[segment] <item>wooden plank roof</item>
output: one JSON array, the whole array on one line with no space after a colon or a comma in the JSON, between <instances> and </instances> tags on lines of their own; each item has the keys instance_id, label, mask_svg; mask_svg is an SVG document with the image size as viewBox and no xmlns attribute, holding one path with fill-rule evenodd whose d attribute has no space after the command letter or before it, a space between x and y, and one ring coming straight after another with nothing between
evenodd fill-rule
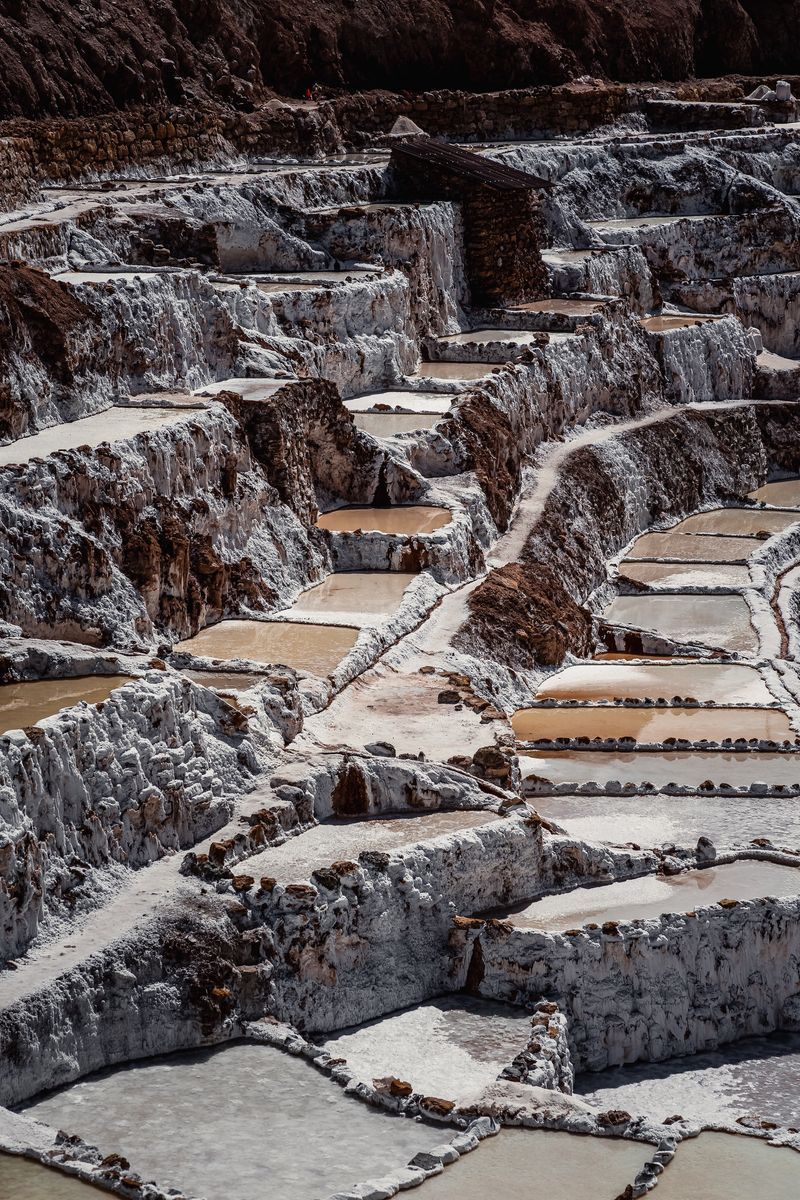
<instances>
[{"instance_id":1,"label":"wooden plank roof","mask_svg":"<svg viewBox=\"0 0 800 1200\"><path fill-rule=\"evenodd\" d=\"M393 154L408 157L420 162L426 162L434 166L488 187L506 191L551 189L551 181L506 165L472 151L430 137L418 136L398 142L393 148Z\"/></svg>"}]
</instances>

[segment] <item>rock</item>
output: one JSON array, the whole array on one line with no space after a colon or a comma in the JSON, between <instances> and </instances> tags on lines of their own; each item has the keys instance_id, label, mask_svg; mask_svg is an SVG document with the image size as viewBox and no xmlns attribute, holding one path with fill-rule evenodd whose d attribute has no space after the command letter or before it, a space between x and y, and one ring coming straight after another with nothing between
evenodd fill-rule
<instances>
[{"instance_id":1,"label":"rock","mask_svg":"<svg viewBox=\"0 0 800 1200\"><path fill-rule=\"evenodd\" d=\"M364 747L366 752L375 756L382 757L396 757L396 748L389 742L380 741L367 744Z\"/></svg>"},{"instance_id":2,"label":"rock","mask_svg":"<svg viewBox=\"0 0 800 1200\"><path fill-rule=\"evenodd\" d=\"M450 689L446 689L438 693L437 700L438 704L453 705L458 704L461 700L460 692Z\"/></svg>"}]
</instances>

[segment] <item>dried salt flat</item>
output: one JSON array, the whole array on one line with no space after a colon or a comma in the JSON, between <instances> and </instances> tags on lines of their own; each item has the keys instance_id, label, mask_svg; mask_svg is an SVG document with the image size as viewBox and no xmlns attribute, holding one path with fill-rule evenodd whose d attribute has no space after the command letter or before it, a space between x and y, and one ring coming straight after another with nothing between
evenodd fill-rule
<instances>
[{"instance_id":1,"label":"dried salt flat","mask_svg":"<svg viewBox=\"0 0 800 1200\"><path fill-rule=\"evenodd\" d=\"M145 432L152 432L185 418L188 412L203 410L198 404L195 409L155 407L111 407L99 413L74 421L53 426L4 446L0 447L0 466L26 463L34 458L44 458L57 451L76 449L83 446L94 448L104 442L113 443L128 439Z\"/></svg>"},{"instance_id":2,"label":"dried salt flat","mask_svg":"<svg viewBox=\"0 0 800 1200\"><path fill-rule=\"evenodd\" d=\"M662 314L643 317L640 318L642 326L649 332L667 332L675 329L684 328L700 325L720 319L720 316L695 314Z\"/></svg>"},{"instance_id":3,"label":"dried salt flat","mask_svg":"<svg viewBox=\"0 0 800 1200\"><path fill-rule=\"evenodd\" d=\"M221 691L244 691L264 681L265 677L241 672L210 672L186 670L181 672L184 676L201 685Z\"/></svg>"},{"instance_id":4,"label":"dried salt flat","mask_svg":"<svg viewBox=\"0 0 800 1200\"><path fill-rule=\"evenodd\" d=\"M739 535L746 538L766 533L773 534L781 532L800 521L800 513L773 511L748 508L719 508L691 515L680 522L669 531L678 534L709 535L721 534L729 537Z\"/></svg>"},{"instance_id":5,"label":"dried salt flat","mask_svg":"<svg viewBox=\"0 0 800 1200\"><path fill-rule=\"evenodd\" d=\"M726 738L739 738L780 741L787 739L794 741L796 734L786 713L776 709L671 707L667 708L603 706L538 707L518 710L512 718L512 728L519 741L532 741L544 739L590 737L615 738L630 737L641 743L660 743L671 737L697 741L706 740L720 742Z\"/></svg>"},{"instance_id":6,"label":"dried salt flat","mask_svg":"<svg viewBox=\"0 0 800 1200\"><path fill-rule=\"evenodd\" d=\"M653 1151L653 1147L626 1140L579 1136L550 1131L508 1129L485 1141L474 1151L422 1185L420 1200L484 1200L490 1196L498 1196L505 1200L572 1200L576 1197L586 1197L592 1200L613 1200L626 1190Z\"/></svg>"},{"instance_id":7,"label":"dried salt flat","mask_svg":"<svg viewBox=\"0 0 800 1200\"><path fill-rule=\"evenodd\" d=\"M448 412L459 393L455 392L436 392L417 390L387 390L363 394L344 401L345 406L351 413L358 414L389 411L400 414L430 414L443 415Z\"/></svg>"},{"instance_id":8,"label":"dried salt flat","mask_svg":"<svg viewBox=\"0 0 800 1200\"><path fill-rule=\"evenodd\" d=\"M361 852L372 851L389 852L433 838L475 828L498 819L493 812L469 810L438 811L327 820L277 846L271 847L244 861L241 869L256 878L267 876L285 883L309 880L313 871L327 867L338 861L356 861Z\"/></svg>"},{"instance_id":9,"label":"dried salt flat","mask_svg":"<svg viewBox=\"0 0 800 1200\"><path fill-rule=\"evenodd\" d=\"M375 413L358 414L354 415L354 423L358 429L377 438L386 438L433 428L441 418L436 416L419 414L415 416L411 415Z\"/></svg>"},{"instance_id":10,"label":"dried salt flat","mask_svg":"<svg viewBox=\"0 0 800 1200\"><path fill-rule=\"evenodd\" d=\"M587 225L600 231L605 229L614 230L636 229L671 225L683 221L703 222L719 216L729 217L729 214L709 214L694 214L664 215L650 214L645 216L594 220L586 221Z\"/></svg>"},{"instance_id":11,"label":"dried salt flat","mask_svg":"<svg viewBox=\"0 0 800 1200\"><path fill-rule=\"evenodd\" d=\"M316 523L318 528L334 532L375 531L391 535L418 535L430 533L451 523L452 515L449 509L425 505L398 505L389 507L353 506L343 507L321 515Z\"/></svg>"},{"instance_id":12,"label":"dried salt flat","mask_svg":"<svg viewBox=\"0 0 800 1200\"><path fill-rule=\"evenodd\" d=\"M82 676L65 679L50 679L0 685L0 733L28 727L82 701L92 704L105 700L115 688L131 682L131 676L119 675Z\"/></svg>"},{"instance_id":13,"label":"dried salt flat","mask_svg":"<svg viewBox=\"0 0 800 1200\"><path fill-rule=\"evenodd\" d=\"M703 590L738 589L747 586L750 581L749 567L743 564L695 563L665 563L646 561L639 562L627 560L620 565L619 572L620 580L627 580L660 590L673 591L689 588Z\"/></svg>"},{"instance_id":14,"label":"dried salt flat","mask_svg":"<svg viewBox=\"0 0 800 1200\"><path fill-rule=\"evenodd\" d=\"M725 595L715 596L674 594L670 595L617 596L602 614L609 624L642 630L680 643L703 644L728 651L756 654L759 649L759 639L751 623L749 607L742 597Z\"/></svg>"},{"instance_id":15,"label":"dried salt flat","mask_svg":"<svg viewBox=\"0 0 800 1200\"><path fill-rule=\"evenodd\" d=\"M457 334L442 336L436 340L440 343L450 345L482 345L499 342L520 345L528 345L535 342L542 335L535 331L494 328L488 328L462 332Z\"/></svg>"},{"instance_id":16,"label":"dried salt flat","mask_svg":"<svg viewBox=\"0 0 800 1200\"><path fill-rule=\"evenodd\" d=\"M604 661L571 666L547 678L537 690L537 699L570 699L657 698L688 697L720 704L748 704L756 706L770 703L773 698L758 670L750 666L734 663L668 663L634 661Z\"/></svg>"},{"instance_id":17,"label":"dried salt flat","mask_svg":"<svg viewBox=\"0 0 800 1200\"><path fill-rule=\"evenodd\" d=\"M304 1061L272 1048L252 1043L239 1043L212 1050L179 1053L95 1074L28 1107L28 1115L77 1134L107 1153L115 1151L129 1158L133 1169L162 1186L211 1200L263 1200L267 1194L284 1200L307 1200L347 1189L364 1178L381 1176L405 1164L415 1154L447 1139L441 1128L386 1114L345 1096L340 1088ZM213 1103L199 1101L213 1093Z\"/></svg>"},{"instance_id":18,"label":"dried salt flat","mask_svg":"<svg viewBox=\"0 0 800 1200\"><path fill-rule=\"evenodd\" d=\"M97 285L120 282L129 282L147 277L169 274L174 272L157 271L146 267L142 268L117 270L111 269L104 271L97 270L91 271L67 271L54 274L53 278L62 283L74 285L93 284Z\"/></svg>"},{"instance_id":19,"label":"dried salt flat","mask_svg":"<svg viewBox=\"0 0 800 1200\"><path fill-rule=\"evenodd\" d=\"M565 751L522 751L521 764L523 776L538 775L555 784L564 783L579 784L593 782L603 785L610 780L638 785L648 781L660 789L671 783L697 789L708 780L716 786L723 784L746 787L759 782L771 787L778 785L788 786L800 782L800 759L793 753L704 751L700 750L647 752Z\"/></svg>"},{"instance_id":20,"label":"dried salt flat","mask_svg":"<svg viewBox=\"0 0 800 1200\"><path fill-rule=\"evenodd\" d=\"M774 1147L756 1138L709 1132L680 1144L676 1156L658 1182L658 1200L685 1200L688 1196L707 1200L754 1200L757 1196L776 1200L796 1200L800 1186L800 1154L789 1148Z\"/></svg>"},{"instance_id":21,"label":"dried salt flat","mask_svg":"<svg viewBox=\"0 0 800 1200\"><path fill-rule=\"evenodd\" d=\"M800 850L800 807L796 802L777 797L663 796L553 796L535 797L535 807L541 815L564 828L570 836L587 841L634 842L647 848L672 843L693 846L701 836L707 837L717 846L747 845L754 838L768 837L777 847Z\"/></svg>"},{"instance_id":22,"label":"dried salt flat","mask_svg":"<svg viewBox=\"0 0 800 1200\"><path fill-rule=\"evenodd\" d=\"M589 316L601 310L604 302L597 300L562 298L554 298L509 306L508 311L513 312L530 312L547 314L551 313L562 316Z\"/></svg>"},{"instance_id":23,"label":"dried salt flat","mask_svg":"<svg viewBox=\"0 0 800 1200\"><path fill-rule=\"evenodd\" d=\"M314 618L322 614L341 619L346 616L359 617L358 624L370 624L370 617L393 613L402 601L406 588L419 576L415 573L405 572L372 571L368 572L342 572L331 574L321 583L304 591L286 612L287 616L306 616Z\"/></svg>"},{"instance_id":24,"label":"dried salt flat","mask_svg":"<svg viewBox=\"0 0 800 1200\"><path fill-rule=\"evenodd\" d=\"M323 676L334 670L353 646L358 636L358 629L346 626L296 623L285 621L225 620L199 631L196 636L178 643L175 650L224 661L238 659L281 665Z\"/></svg>"},{"instance_id":25,"label":"dried salt flat","mask_svg":"<svg viewBox=\"0 0 800 1200\"><path fill-rule=\"evenodd\" d=\"M214 396L226 391L236 392L245 400L254 402L267 400L288 383L293 381L289 379L257 378L245 378L233 377L225 380L205 385L195 391L194 395L209 396Z\"/></svg>"},{"instance_id":26,"label":"dried salt flat","mask_svg":"<svg viewBox=\"0 0 800 1200\"><path fill-rule=\"evenodd\" d=\"M523 907L493 909L489 915L507 920L515 927L561 932L590 922L625 921L657 918L663 914L687 912L729 898L744 900L768 896L792 896L800 894L800 869L764 861L739 861L716 867L694 870L668 877L652 875L591 887L581 887L566 893L543 897Z\"/></svg>"},{"instance_id":27,"label":"dried salt flat","mask_svg":"<svg viewBox=\"0 0 800 1200\"><path fill-rule=\"evenodd\" d=\"M0 1196L5 1200L99 1200L107 1193L78 1179L18 1156L0 1153Z\"/></svg>"},{"instance_id":28,"label":"dried salt flat","mask_svg":"<svg viewBox=\"0 0 800 1200\"><path fill-rule=\"evenodd\" d=\"M469 381L486 377L494 368L508 365L502 362L454 362L428 362L422 363L416 372L408 377L412 379L436 379Z\"/></svg>"},{"instance_id":29,"label":"dried salt flat","mask_svg":"<svg viewBox=\"0 0 800 1200\"><path fill-rule=\"evenodd\" d=\"M741 1116L751 1116L790 1126L800 1124L800 1033L780 1032L766 1037L749 1037L719 1049L672 1060L668 1063L642 1063L606 1070L599 1074L582 1073L576 1078L575 1091L591 1104L604 1108L622 1108L636 1114L645 1113L659 1121L672 1114L680 1114L688 1120L704 1123L722 1123L734 1121ZM800 1155L795 1154L796 1183L800 1186Z\"/></svg>"},{"instance_id":30,"label":"dried salt flat","mask_svg":"<svg viewBox=\"0 0 800 1200\"><path fill-rule=\"evenodd\" d=\"M344 1057L360 1078L366 1080L393 1075L411 1083L414 1090L425 1094L460 1101L494 1082L502 1070L526 1047L531 1026L531 1015L525 1008L490 1002L462 995L439 998L338 1033L323 1040L322 1045L335 1057Z\"/></svg>"},{"instance_id":31,"label":"dried salt flat","mask_svg":"<svg viewBox=\"0 0 800 1200\"><path fill-rule=\"evenodd\" d=\"M750 493L748 498L779 507L800 508L800 479L793 478L770 482Z\"/></svg>"},{"instance_id":32,"label":"dried salt flat","mask_svg":"<svg viewBox=\"0 0 800 1200\"><path fill-rule=\"evenodd\" d=\"M624 563L645 560L671 560L710 563L746 563L754 552L760 548L760 541L755 537L747 537L702 535L670 529L662 532L647 533L638 538L625 558Z\"/></svg>"}]
</instances>

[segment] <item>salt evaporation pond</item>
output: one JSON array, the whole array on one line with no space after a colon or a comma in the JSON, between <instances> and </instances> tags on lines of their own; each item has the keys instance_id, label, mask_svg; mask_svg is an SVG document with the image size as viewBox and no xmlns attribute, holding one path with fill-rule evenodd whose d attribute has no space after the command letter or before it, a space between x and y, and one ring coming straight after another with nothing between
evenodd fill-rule
<instances>
[{"instance_id":1,"label":"salt evaporation pond","mask_svg":"<svg viewBox=\"0 0 800 1200\"><path fill-rule=\"evenodd\" d=\"M369 1177L380 1176L403 1165L417 1153L447 1139L447 1131L385 1113L345 1096L341 1089L304 1060L263 1045L238 1043L215 1049L180 1053L96 1074L35 1103L26 1110L29 1116L77 1134L106 1153L122 1153L142 1177L208 1200L264 1200L267 1195L289 1200L309 1200L346 1189Z\"/></svg>"},{"instance_id":2,"label":"salt evaporation pond","mask_svg":"<svg viewBox=\"0 0 800 1200\"><path fill-rule=\"evenodd\" d=\"M406 589L419 575L409 572L340 572L329 575L323 582L304 591L287 611L291 614L387 614L395 611L401 602Z\"/></svg>"},{"instance_id":3,"label":"salt evaporation pond","mask_svg":"<svg viewBox=\"0 0 800 1200\"><path fill-rule=\"evenodd\" d=\"M584 925L588 922L626 921L657 918L663 914L684 913L728 899L746 900L768 896L791 896L800 894L800 867L790 867L764 861L737 861L722 866L689 871L673 876L650 875L591 887L582 887L566 893L543 897L523 907L494 909L487 915L507 920L515 927L551 931L563 931Z\"/></svg>"},{"instance_id":4,"label":"salt evaporation pond","mask_svg":"<svg viewBox=\"0 0 800 1200\"><path fill-rule=\"evenodd\" d=\"M336 861L354 861L364 851L379 851L388 852L432 838L477 827L498 819L494 812L466 811L437 811L419 814L399 814L327 820L277 846L271 847L247 860L246 871L255 877L269 876L280 882L306 881L314 870L329 866Z\"/></svg>"},{"instance_id":5,"label":"salt evaporation pond","mask_svg":"<svg viewBox=\"0 0 800 1200\"><path fill-rule=\"evenodd\" d=\"M183 670L182 674L196 683L221 691L243 691L266 681L263 676L241 672L208 672L188 670Z\"/></svg>"},{"instance_id":6,"label":"salt evaporation pond","mask_svg":"<svg viewBox=\"0 0 800 1200\"><path fill-rule=\"evenodd\" d=\"M0 1153L0 1197L4 1200L100 1200L104 1196L108 1197L109 1193L68 1175L18 1156Z\"/></svg>"},{"instance_id":7,"label":"salt evaporation pond","mask_svg":"<svg viewBox=\"0 0 800 1200\"><path fill-rule=\"evenodd\" d=\"M704 512L694 514L686 518L673 528L676 533L733 536L737 535L754 536L765 532L771 534L779 533L800 521L800 513L773 511L750 508L720 508Z\"/></svg>"},{"instance_id":8,"label":"salt evaporation pond","mask_svg":"<svg viewBox=\"0 0 800 1200\"><path fill-rule=\"evenodd\" d=\"M630 737L641 743L662 743L669 737L720 742L726 738L738 738L783 741L787 739L794 741L796 735L786 714L778 709L738 708L625 707L614 705L561 707L540 706L517 711L512 718L512 728L519 741L553 740L560 738L617 738Z\"/></svg>"},{"instance_id":9,"label":"salt evaporation pond","mask_svg":"<svg viewBox=\"0 0 800 1200\"><path fill-rule=\"evenodd\" d=\"M589 316L601 311L603 307L603 301L581 299L559 298L553 298L509 306L509 311L518 312L534 312L567 316Z\"/></svg>"},{"instance_id":10,"label":"salt evaporation pond","mask_svg":"<svg viewBox=\"0 0 800 1200\"><path fill-rule=\"evenodd\" d=\"M750 609L741 596L678 595L617 596L602 614L608 623L641 630L682 643L697 643L735 652L758 653L759 642L750 620Z\"/></svg>"},{"instance_id":11,"label":"salt evaporation pond","mask_svg":"<svg viewBox=\"0 0 800 1200\"><path fill-rule=\"evenodd\" d=\"M114 689L130 682L132 677L124 675L106 675L102 676L80 676L64 679L50 679L0 685L0 733L28 727L82 701L89 703L98 703L104 701Z\"/></svg>"},{"instance_id":12,"label":"salt evaporation pond","mask_svg":"<svg viewBox=\"0 0 800 1200\"><path fill-rule=\"evenodd\" d=\"M749 498L778 507L800 508L800 479L794 478L771 482L764 485L749 494Z\"/></svg>"},{"instance_id":13,"label":"salt evaporation pond","mask_svg":"<svg viewBox=\"0 0 800 1200\"><path fill-rule=\"evenodd\" d=\"M207 385L197 390L196 394L206 396L214 396L224 392L231 391L241 396L243 400L250 402L261 402L269 399L292 379L282 379L258 377L252 378L233 377Z\"/></svg>"},{"instance_id":14,"label":"salt evaporation pond","mask_svg":"<svg viewBox=\"0 0 800 1200\"><path fill-rule=\"evenodd\" d=\"M581 1073L575 1081L575 1090L585 1100L604 1109L621 1108L635 1114L645 1113L659 1121L672 1114L679 1114L688 1120L704 1123L721 1123L735 1121L742 1115L790 1126L800 1125L800 1033L780 1032L766 1037L749 1037L715 1050L670 1060L666 1063L640 1063L607 1070L599 1074ZM795 1158L798 1183L796 1195L800 1194L800 1158Z\"/></svg>"},{"instance_id":15,"label":"salt evaporation pond","mask_svg":"<svg viewBox=\"0 0 800 1200\"><path fill-rule=\"evenodd\" d=\"M555 783L577 784L617 780L622 785L649 782L658 788L671 783L696 788L708 780L717 786L725 784L741 788L762 782L768 786L800 784L800 759L796 753L751 752L690 750L686 751L640 751L631 753L616 751L543 751L522 751L520 761L523 776L535 774Z\"/></svg>"},{"instance_id":16,"label":"salt evaporation pond","mask_svg":"<svg viewBox=\"0 0 800 1200\"><path fill-rule=\"evenodd\" d=\"M629 1186L655 1148L627 1140L580 1136L541 1130L505 1129L425 1183L419 1195L425 1200L483 1200L494 1195L506 1200L574 1200L578 1196L593 1200L615 1200Z\"/></svg>"},{"instance_id":17,"label":"salt evaporation pond","mask_svg":"<svg viewBox=\"0 0 800 1200\"><path fill-rule=\"evenodd\" d=\"M709 564L703 563L689 564L626 560L620 564L619 573L621 579L645 585L659 585L663 589L672 591L687 588L706 590L729 588L737 589L748 585L750 580L749 568L743 564Z\"/></svg>"},{"instance_id":18,"label":"salt evaporation pond","mask_svg":"<svg viewBox=\"0 0 800 1200\"><path fill-rule=\"evenodd\" d=\"M478 346L493 343L508 343L516 345L528 345L535 341L539 335L536 331L495 328L485 328L440 337L438 341L445 344L454 345L474 345Z\"/></svg>"},{"instance_id":19,"label":"salt evaporation pond","mask_svg":"<svg viewBox=\"0 0 800 1200\"><path fill-rule=\"evenodd\" d=\"M493 1083L501 1072L526 1047L531 1027L531 1013L524 1009L458 995L439 998L338 1033L323 1040L322 1045L335 1057L344 1057L360 1078L366 1080L393 1075L411 1083L416 1092L459 1101Z\"/></svg>"},{"instance_id":20,"label":"salt evaporation pond","mask_svg":"<svg viewBox=\"0 0 800 1200\"><path fill-rule=\"evenodd\" d=\"M238 659L269 664L278 664L319 675L325 675L334 670L356 642L358 630L352 627L279 621L268 622L251 620L225 620L202 630L194 637L178 643L174 650L219 660L231 660Z\"/></svg>"},{"instance_id":21,"label":"salt evaporation pond","mask_svg":"<svg viewBox=\"0 0 800 1200\"><path fill-rule=\"evenodd\" d=\"M740 704L759 705L768 704L774 699L757 669L745 664L685 662L664 663L643 661L633 656L620 656L619 658L571 666L547 678L537 690L537 698L592 700L622 698L655 699L659 698L692 697L700 701L713 701L718 704Z\"/></svg>"},{"instance_id":22,"label":"salt evaporation pond","mask_svg":"<svg viewBox=\"0 0 800 1200\"><path fill-rule=\"evenodd\" d=\"M717 316L686 314L663 314L644 317L640 318L643 327L649 332L655 333L673 331L671 330L701 325L719 319Z\"/></svg>"},{"instance_id":23,"label":"salt evaporation pond","mask_svg":"<svg viewBox=\"0 0 800 1200\"><path fill-rule=\"evenodd\" d=\"M536 796L535 807L542 816L565 828L570 836L588 841L633 842L648 848L670 843L694 845L701 836L708 837L718 847L738 844L745 845L755 838L767 837L778 847L800 850L800 806L795 799L789 802L780 797L658 796L593 796Z\"/></svg>"},{"instance_id":24,"label":"salt evaporation pond","mask_svg":"<svg viewBox=\"0 0 800 1200\"><path fill-rule=\"evenodd\" d=\"M674 560L683 562L726 563L745 563L760 546L759 540L753 537L718 536L683 533L669 530L662 532L647 533L637 539L624 561L625 563L643 560Z\"/></svg>"},{"instance_id":25,"label":"salt evaporation pond","mask_svg":"<svg viewBox=\"0 0 800 1200\"><path fill-rule=\"evenodd\" d=\"M475 380L487 376L494 368L507 365L499 362L482 362L478 363L458 362L432 362L421 364L413 378L420 378L454 380Z\"/></svg>"},{"instance_id":26,"label":"salt evaporation pond","mask_svg":"<svg viewBox=\"0 0 800 1200\"><path fill-rule=\"evenodd\" d=\"M71 422L60 424L0 447L0 467L27 462L34 458L44 458L58 450L73 450L85 445L94 448L105 442L115 442L133 437L144 432L151 432L184 418L188 410L160 407L112 407L100 413Z\"/></svg>"},{"instance_id":27,"label":"salt evaporation pond","mask_svg":"<svg viewBox=\"0 0 800 1200\"><path fill-rule=\"evenodd\" d=\"M658 1181L658 1200L687 1200L691 1197L700 1200L755 1200L759 1197L769 1200L796 1200L800 1190L800 1154L789 1148L774 1147L757 1138L710 1132L680 1144L677 1155Z\"/></svg>"},{"instance_id":28,"label":"salt evaporation pond","mask_svg":"<svg viewBox=\"0 0 800 1200\"><path fill-rule=\"evenodd\" d=\"M422 414L443 415L448 412L459 392L436 392L417 390L387 390L380 392L366 393L344 401L345 406L352 414L379 413Z\"/></svg>"},{"instance_id":29,"label":"salt evaporation pond","mask_svg":"<svg viewBox=\"0 0 800 1200\"><path fill-rule=\"evenodd\" d=\"M430 533L450 523L453 517L449 509L425 505L400 505L383 507L357 506L345 507L320 515L316 527L334 532L374 531L394 535L418 535Z\"/></svg>"},{"instance_id":30,"label":"salt evaporation pond","mask_svg":"<svg viewBox=\"0 0 800 1200\"><path fill-rule=\"evenodd\" d=\"M389 413L359 413L354 415L354 423L358 429L377 438L384 438L433 428L440 421L440 417L433 415L408 415Z\"/></svg>"}]
</instances>

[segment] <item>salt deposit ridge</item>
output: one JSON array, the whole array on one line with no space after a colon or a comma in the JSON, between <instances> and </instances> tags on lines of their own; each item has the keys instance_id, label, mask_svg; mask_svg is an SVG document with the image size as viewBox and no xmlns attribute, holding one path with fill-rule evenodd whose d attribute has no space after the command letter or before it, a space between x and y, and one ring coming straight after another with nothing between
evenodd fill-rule
<instances>
[{"instance_id":1,"label":"salt deposit ridge","mask_svg":"<svg viewBox=\"0 0 800 1200\"><path fill-rule=\"evenodd\" d=\"M89 1185L142 1200L383 1200L411 1187L423 1197L521 1196L533 1172L550 1195L738 1197L754 1180L775 1200L797 1196L800 1185L800 331L800 128L793 99L717 103L710 96L633 98L625 116L479 137L371 127L356 140L319 127L303 161L240 154L228 143L102 172L92 157L32 173L24 139L10 138L0 221L3 396L0 433L0 1192L8 1200L92 1200Z\"/></svg>"}]
</instances>

